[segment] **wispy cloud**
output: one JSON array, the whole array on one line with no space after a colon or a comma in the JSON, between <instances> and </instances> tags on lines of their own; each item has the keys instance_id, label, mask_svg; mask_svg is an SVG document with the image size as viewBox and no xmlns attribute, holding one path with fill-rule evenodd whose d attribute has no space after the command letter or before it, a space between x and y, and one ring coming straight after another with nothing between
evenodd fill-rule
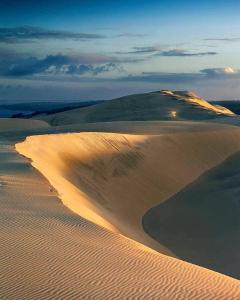
<instances>
[{"instance_id":1,"label":"wispy cloud","mask_svg":"<svg viewBox=\"0 0 240 300\"><path fill-rule=\"evenodd\" d=\"M121 81L134 82L150 82L169 83L178 83L191 82L196 80L199 79L199 73L176 73L156 72L144 72L139 75L132 75L126 76L121 78Z\"/></svg>"},{"instance_id":2,"label":"wispy cloud","mask_svg":"<svg viewBox=\"0 0 240 300\"><path fill-rule=\"evenodd\" d=\"M157 72L144 72L139 75L132 75L126 76L121 78L121 81L134 82L144 82L175 83L190 83L198 81L213 79L240 79L240 69L234 69L230 67L224 68L213 68L203 69L198 72L194 73L179 73Z\"/></svg>"},{"instance_id":3,"label":"wispy cloud","mask_svg":"<svg viewBox=\"0 0 240 300\"><path fill-rule=\"evenodd\" d=\"M177 49L173 49L171 50L161 51L155 55L159 56L174 57L194 57L205 56L216 55L219 53L215 52L190 52L185 50Z\"/></svg>"},{"instance_id":4,"label":"wispy cloud","mask_svg":"<svg viewBox=\"0 0 240 300\"><path fill-rule=\"evenodd\" d=\"M203 52L195 52L179 49L175 49L163 50L161 46L147 46L143 47L135 47L131 48L134 50L123 52L116 52L119 54L152 54L156 56L176 57L184 57L203 56L216 55L219 53L211 51L210 53L209 51Z\"/></svg>"},{"instance_id":5,"label":"wispy cloud","mask_svg":"<svg viewBox=\"0 0 240 300\"><path fill-rule=\"evenodd\" d=\"M235 37L233 38L206 38L203 40L208 41L215 41L219 42L217 41L222 42L220 41L225 42L238 42L240 41L240 37Z\"/></svg>"},{"instance_id":6,"label":"wispy cloud","mask_svg":"<svg viewBox=\"0 0 240 300\"><path fill-rule=\"evenodd\" d=\"M134 50L123 52L116 52L119 54L140 54L155 53L159 51L160 51L160 47L158 46L146 46L144 47L135 47L131 48Z\"/></svg>"},{"instance_id":7,"label":"wispy cloud","mask_svg":"<svg viewBox=\"0 0 240 300\"><path fill-rule=\"evenodd\" d=\"M91 33L83 33L68 31L58 30L46 29L38 27L28 26L23 26L21 27L12 27L14 28L2 27L0 29L0 42L11 43L16 43L27 42L42 39L69 39L78 40L99 39L104 38L104 36L99 34Z\"/></svg>"},{"instance_id":8,"label":"wispy cloud","mask_svg":"<svg viewBox=\"0 0 240 300\"><path fill-rule=\"evenodd\" d=\"M139 38L148 36L147 34L137 33L120 33L122 34L118 34L113 37L134 37Z\"/></svg>"}]
</instances>

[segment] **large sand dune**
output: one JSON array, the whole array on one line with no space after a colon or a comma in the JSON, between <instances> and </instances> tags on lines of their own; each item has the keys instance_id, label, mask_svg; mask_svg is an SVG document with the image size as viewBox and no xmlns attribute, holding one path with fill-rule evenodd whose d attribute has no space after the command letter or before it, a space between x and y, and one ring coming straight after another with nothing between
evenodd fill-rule
<instances>
[{"instance_id":1,"label":"large sand dune","mask_svg":"<svg viewBox=\"0 0 240 300\"><path fill-rule=\"evenodd\" d=\"M76 215L61 204L53 190L49 188L49 183L32 168L27 160L16 154L12 145L8 143L6 139L1 138L0 149L0 178L1 182L0 191L0 236L1 240L0 247L1 274L0 279L0 298L9 300L22 299L159 299L163 300L176 299L208 299L237 300L240 296L240 285L238 281L222 275L149 250L138 244L117 234L108 231Z\"/></svg>"},{"instance_id":2,"label":"large sand dune","mask_svg":"<svg viewBox=\"0 0 240 300\"><path fill-rule=\"evenodd\" d=\"M58 125L80 123L106 122L119 121L134 121L163 120L191 120L195 121L200 120L219 120L224 117L236 117L232 111L220 106L214 106L203 99L189 92L181 92L161 91L144 94L127 96L102 103L89 107L76 109L47 116L42 116L42 119L55 126Z\"/></svg>"},{"instance_id":3,"label":"large sand dune","mask_svg":"<svg viewBox=\"0 0 240 300\"><path fill-rule=\"evenodd\" d=\"M240 149L240 131L238 127L206 124L198 124L198 131L191 132L191 124L188 123L188 133L180 130L175 134L170 130L171 126L166 126L165 131L162 127L161 133L136 135L109 133L83 133L36 136L28 137L25 142L16 145L17 151L32 159L35 167L42 172L58 192L64 204L83 217L115 232L119 232L133 239L164 253L172 255L172 252L166 249L160 244L150 239L142 229L142 216L152 207L167 200L206 171L221 163L228 157ZM192 124L192 128L196 128L196 124ZM178 123L179 129L182 123ZM206 256L206 260L210 259Z\"/></svg>"}]
</instances>

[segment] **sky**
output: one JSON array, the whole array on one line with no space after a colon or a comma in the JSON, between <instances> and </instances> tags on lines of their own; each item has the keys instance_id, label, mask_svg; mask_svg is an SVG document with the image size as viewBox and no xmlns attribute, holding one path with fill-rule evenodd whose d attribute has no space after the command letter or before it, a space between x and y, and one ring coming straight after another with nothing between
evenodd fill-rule
<instances>
[{"instance_id":1,"label":"sky","mask_svg":"<svg viewBox=\"0 0 240 300\"><path fill-rule=\"evenodd\" d=\"M200 1L184 0L147 0L101 0L37 0L0 0L0 103L36 101L72 101L102 99L110 99L125 95L165 89L182 90L190 90L209 100L240 99L240 21L239 17L240 1L204 0Z\"/></svg>"}]
</instances>

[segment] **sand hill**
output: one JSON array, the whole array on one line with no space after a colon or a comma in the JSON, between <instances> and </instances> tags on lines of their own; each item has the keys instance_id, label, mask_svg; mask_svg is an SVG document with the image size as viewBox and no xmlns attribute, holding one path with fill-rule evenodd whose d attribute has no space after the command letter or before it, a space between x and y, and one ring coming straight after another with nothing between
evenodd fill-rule
<instances>
[{"instance_id":1,"label":"sand hill","mask_svg":"<svg viewBox=\"0 0 240 300\"><path fill-rule=\"evenodd\" d=\"M60 203L55 192L49 186L48 182L30 166L28 161L16 153L11 145L4 139L0 138L0 172L1 176L0 221L0 257L1 265L0 288L0 298L9 300L22 299L124 299L157 299L161 300L184 299L237 300L240 295L240 285L238 281L231 278L191 264L151 251L132 241L102 228L73 213Z\"/></svg>"},{"instance_id":2,"label":"sand hill","mask_svg":"<svg viewBox=\"0 0 240 300\"><path fill-rule=\"evenodd\" d=\"M206 171L223 162L226 158L240 150L240 130L236 127L221 125L211 125L188 123L188 132L178 130L175 134L162 124L160 133L135 135L112 133L82 133L54 135L47 135L28 137L25 142L16 145L17 151L33 160L33 164L50 182L58 192L64 204L85 218L112 231L121 233L131 238L165 254L174 255L170 249L165 249L164 244L157 243L146 235L142 227L142 218L149 209L165 201L196 179ZM230 265L233 261L223 256L219 257L222 272L231 272ZM208 266L209 256L206 252L202 263ZM215 237L211 238L212 247L217 247ZM232 265L235 269L239 267L236 262ZM211 220L204 220L208 222L211 228ZM199 227L208 225L199 223ZM236 254L240 250L235 246ZM236 232L232 239L237 238ZM177 126L181 128L181 121ZM186 253L185 259L189 258ZM201 243L204 245L204 238Z\"/></svg>"},{"instance_id":3,"label":"sand hill","mask_svg":"<svg viewBox=\"0 0 240 300\"><path fill-rule=\"evenodd\" d=\"M234 113L227 109L220 106L215 106L195 95L193 93L185 92L160 91L144 94L132 95L104 102L93 106L80 109L76 109L48 116L43 116L42 119L55 126L58 125L80 123L123 121L135 121L158 120L191 120L195 121L200 120L212 120L220 118L224 116L234 116Z\"/></svg>"}]
</instances>

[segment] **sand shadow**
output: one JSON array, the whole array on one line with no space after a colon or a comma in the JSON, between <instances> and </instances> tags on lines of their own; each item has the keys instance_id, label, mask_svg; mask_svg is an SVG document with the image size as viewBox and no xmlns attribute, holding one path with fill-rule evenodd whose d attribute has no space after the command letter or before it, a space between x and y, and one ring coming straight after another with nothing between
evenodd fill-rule
<instances>
[{"instance_id":1,"label":"sand shadow","mask_svg":"<svg viewBox=\"0 0 240 300\"><path fill-rule=\"evenodd\" d=\"M220 165L205 173L197 180L163 203L149 210L143 217L143 226L145 231L153 238L171 250L180 258L185 260L237 278L240 278L240 261L239 257L240 249L240 153L238 152Z\"/></svg>"}]
</instances>

